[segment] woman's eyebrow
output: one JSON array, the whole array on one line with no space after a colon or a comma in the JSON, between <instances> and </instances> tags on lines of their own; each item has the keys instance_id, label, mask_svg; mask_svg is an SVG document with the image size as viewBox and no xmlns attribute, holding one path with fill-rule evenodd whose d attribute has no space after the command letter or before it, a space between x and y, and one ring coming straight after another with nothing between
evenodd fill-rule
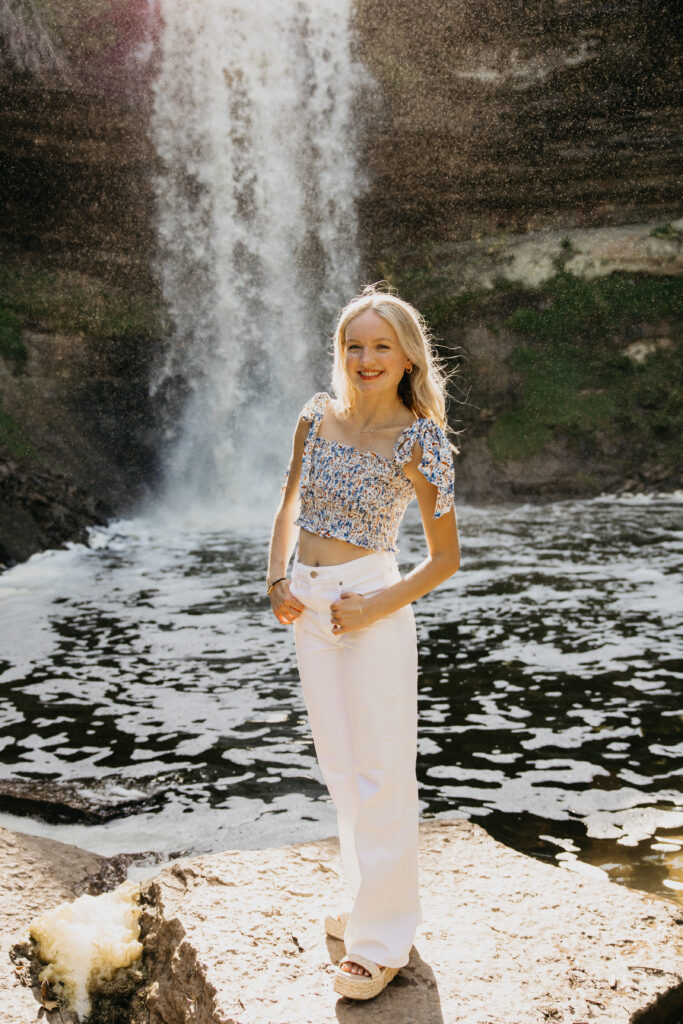
<instances>
[{"instance_id":1,"label":"woman's eyebrow","mask_svg":"<svg viewBox=\"0 0 683 1024\"><path fill-rule=\"evenodd\" d=\"M380 341L393 343L392 340L386 337L382 337L378 338L371 339L374 342ZM346 344L355 343L359 343L359 339L351 337L352 338L346 337Z\"/></svg>"}]
</instances>

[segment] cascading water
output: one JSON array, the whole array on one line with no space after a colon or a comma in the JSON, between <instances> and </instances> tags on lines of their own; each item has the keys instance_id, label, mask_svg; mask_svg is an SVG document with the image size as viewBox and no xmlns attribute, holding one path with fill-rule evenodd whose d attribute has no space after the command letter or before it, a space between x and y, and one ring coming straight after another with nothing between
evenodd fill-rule
<instances>
[{"instance_id":1,"label":"cascading water","mask_svg":"<svg viewBox=\"0 0 683 1024\"><path fill-rule=\"evenodd\" d=\"M345 0L206 0L194 3L160 0L162 28L158 74L154 91L153 133L161 167L157 179L159 235L159 276L174 330L153 387L181 383L185 403L166 462L164 506L198 521L239 520L263 504L272 515L272 499L285 462L297 410L314 387L325 386L328 378L329 340L336 311L357 289L355 197L359 180L354 154L353 104L356 87L365 74L351 56L350 3Z\"/></svg>"}]
</instances>

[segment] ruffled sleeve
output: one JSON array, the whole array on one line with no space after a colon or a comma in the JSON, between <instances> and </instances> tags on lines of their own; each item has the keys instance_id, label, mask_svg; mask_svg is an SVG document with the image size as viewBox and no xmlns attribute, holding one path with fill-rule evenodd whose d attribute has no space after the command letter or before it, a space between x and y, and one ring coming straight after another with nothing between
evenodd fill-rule
<instances>
[{"instance_id":1,"label":"ruffled sleeve","mask_svg":"<svg viewBox=\"0 0 683 1024\"><path fill-rule=\"evenodd\" d=\"M313 448L325 407L331 397L325 391L314 395L304 406L299 414L299 418L311 423L306 439L302 460L300 483L300 489L307 485L309 478Z\"/></svg>"},{"instance_id":2,"label":"ruffled sleeve","mask_svg":"<svg viewBox=\"0 0 683 1024\"><path fill-rule=\"evenodd\" d=\"M418 466L419 471L437 488L437 497L433 519L439 518L450 510L454 502L454 470L451 447L444 431L431 419L420 419L406 430L397 441L394 453L394 460L400 465L406 464L412 457L415 443L419 443L423 453Z\"/></svg>"},{"instance_id":3,"label":"ruffled sleeve","mask_svg":"<svg viewBox=\"0 0 683 1024\"><path fill-rule=\"evenodd\" d=\"M302 408L298 417L311 424L306 440L302 463L301 481L308 480L310 468L311 449L315 439L325 406L330 397L327 393L321 392L314 395ZM284 494L287 484L291 467L291 459L285 474L280 493Z\"/></svg>"},{"instance_id":4,"label":"ruffled sleeve","mask_svg":"<svg viewBox=\"0 0 683 1024\"><path fill-rule=\"evenodd\" d=\"M326 405L330 397L326 392L317 393L304 405L299 414L299 418L312 423L314 422L319 423Z\"/></svg>"}]
</instances>

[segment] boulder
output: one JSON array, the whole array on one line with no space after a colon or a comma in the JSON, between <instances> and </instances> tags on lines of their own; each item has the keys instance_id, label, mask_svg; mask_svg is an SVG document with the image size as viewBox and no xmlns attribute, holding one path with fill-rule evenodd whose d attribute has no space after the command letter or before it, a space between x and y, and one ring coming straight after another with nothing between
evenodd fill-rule
<instances>
[{"instance_id":1,"label":"boulder","mask_svg":"<svg viewBox=\"0 0 683 1024\"><path fill-rule=\"evenodd\" d=\"M45 838L13 832L0 827L0 1018L4 1024L28 1024L44 1017L40 989L31 987L29 973L20 962L14 963L10 958L10 950L27 937L29 921L66 900L72 900L85 892L96 892L120 880L121 870L109 879L111 862L97 854Z\"/></svg>"},{"instance_id":2,"label":"boulder","mask_svg":"<svg viewBox=\"0 0 683 1024\"><path fill-rule=\"evenodd\" d=\"M374 1024L541 1024L545 1021L612 1024L673 1024L683 1012L683 913L677 904L618 886L592 871L586 877L518 853L493 840L482 828L466 820L433 820L421 825L421 870L425 922L419 929L409 962L386 991L367 1005L337 998L332 991L333 966L343 953L343 944L322 934L324 913L345 907L334 839L281 849L231 852L177 861L146 884L142 927L151 983L147 998L152 1024L332 1024L362 1020Z\"/></svg>"}]
</instances>

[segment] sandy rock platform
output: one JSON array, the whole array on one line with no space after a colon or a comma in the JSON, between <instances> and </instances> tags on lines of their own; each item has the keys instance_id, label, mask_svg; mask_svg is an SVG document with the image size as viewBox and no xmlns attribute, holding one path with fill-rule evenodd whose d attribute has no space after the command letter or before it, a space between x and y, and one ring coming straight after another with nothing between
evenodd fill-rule
<instances>
[{"instance_id":1,"label":"sandy rock platform","mask_svg":"<svg viewBox=\"0 0 683 1024\"><path fill-rule=\"evenodd\" d=\"M421 866L425 923L420 927L410 961L384 993L366 1004L338 998L332 991L333 961L343 954L343 944L323 936L321 921L328 908L343 908L343 891L337 871L336 841L327 840L284 849L232 852L178 861L146 884L145 944L155 963L148 998L152 1024L442 1024L583 1024L676 1024L683 1016L683 907L595 878L586 878L509 850L472 822L435 820L421 825Z\"/></svg>"},{"instance_id":2,"label":"sandy rock platform","mask_svg":"<svg viewBox=\"0 0 683 1024\"><path fill-rule=\"evenodd\" d=\"M531 859L494 841L482 828L470 822L436 820L421 825L421 867L425 922L419 929L409 963L380 997L365 1004L338 998L332 991L333 964L344 953L342 943L324 937L321 922L327 909L343 909L343 889L338 873L336 840L328 840L275 850L229 852L177 861L144 884L143 927L150 979L143 993L153 1024L533 1024L683 1024L683 909L676 904ZM40 991L24 986L9 957L10 946L24 938L30 918L66 899L116 886L125 870L125 856L109 860L67 845L0 829L0 1021L4 1024L29 1024L73 1020L40 1007Z\"/></svg>"},{"instance_id":3,"label":"sandy rock platform","mask_svg":"<svg viewBox=\"0 0 683 1024\"><path fill-rule=\"evenodd\" d=\"M113 863L105 858L66 844L0 828L0 1021L4 1024L30 1024L39 1019L45 1019L38 990L26 987L8 955L12 946L23 939L33 918L64 901L74 899L85 892L97 893L112 884L119 884L121 873L113 869Z\"/></svg>"}]
</instances>

